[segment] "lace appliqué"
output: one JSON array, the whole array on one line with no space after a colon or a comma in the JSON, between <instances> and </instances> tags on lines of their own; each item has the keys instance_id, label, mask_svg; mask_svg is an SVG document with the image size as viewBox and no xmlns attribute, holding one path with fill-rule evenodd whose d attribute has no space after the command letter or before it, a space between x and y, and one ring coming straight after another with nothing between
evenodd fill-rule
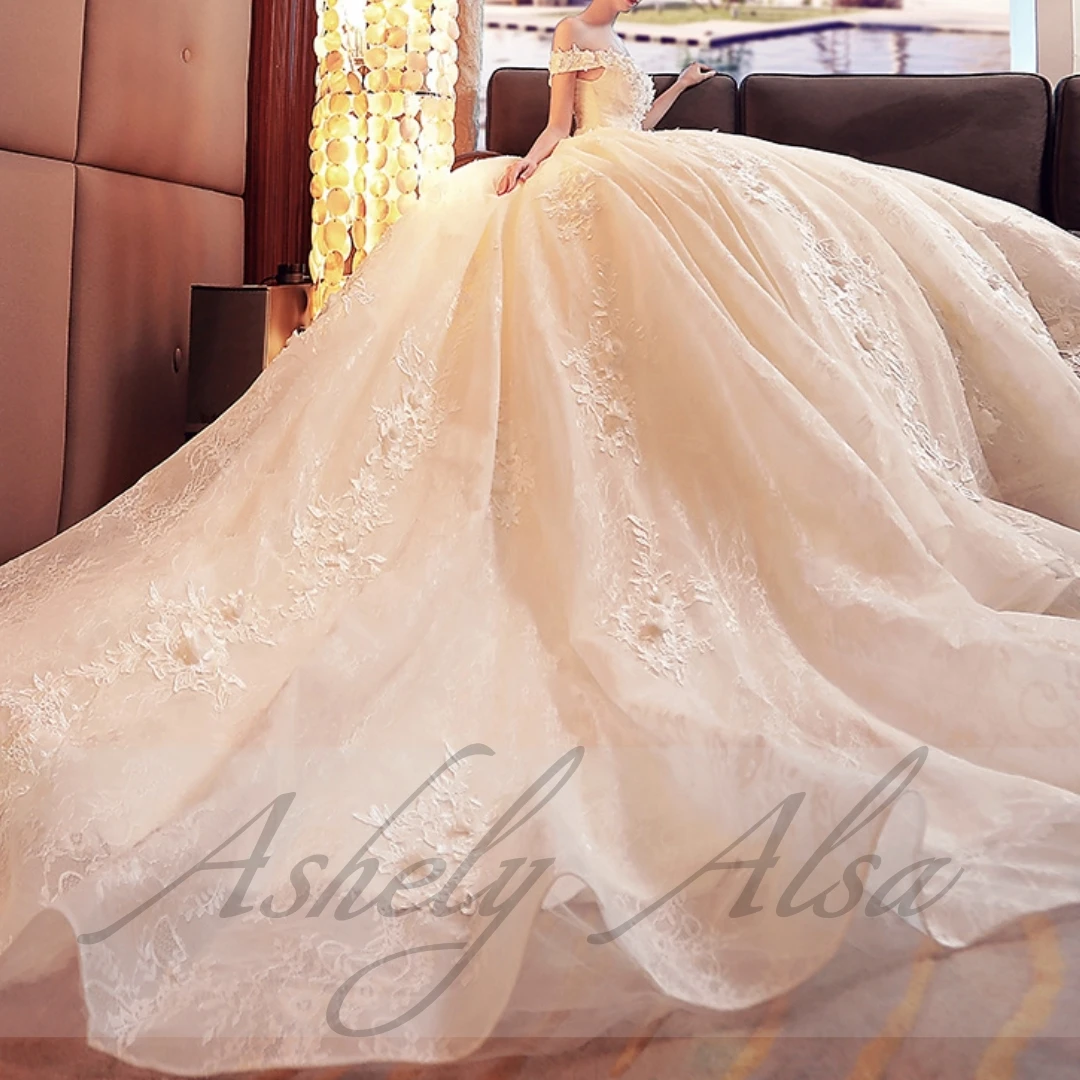
<instances>
[{"instance_id":1,"label":"lace appliqu\u00e9","mask_svg":"<svg viewBox=\"0 0 1080 1080\"><path fill-rule=\"evenodd\" d=\"M984 498L972 464L959 454L947 453L928 426L920 400L918 379L905 357L902 340L891 320L870 309L866 301L869 296L884 297L880 269L865 257L857 254L842 239L818 237L808 216L761 174L769 163L741 150L734 152L715 146L715 140L702 142L717 163L739 181L744 197L777 210L793 222L802 238L805 257L795 268L814 296L842 331L865 364L881 378L880 387L888 389L891 402L920 467L944 479L973 502Z\"/></svg>"},{"instance_id":2,"label":"lace appliqu\u00e9","mask_svg":"<svg viewBox=\"0 0 1080 1080\"><path fill-rule=\"evenodd\" d=\"M599 202L595 190L596 174L594 170L572 163L562 170L556 187L541 194L545 210L555 223L557 234L561 240L568 241L580 236L586 239L592 239L592 221L599 208Z\"/></svg>"},{"instance_id":3,"label":"lace appliqu\u00e9","mask_svg":"<svg viewBox=\"0 0 1080 1080\"><path fill-rule=\"evenodd\" d=\"M499 818L496 812L473 794L467 778L469 764L466 760L450 767L428 785L411 805L391 821L393 809L388 806L372 806L366 815L355 813L353 818L377 830L389 823L385 831L371 844L370 852L378 859L380 871L390 876L402 874L410 867L426 860L439 858L449 865L460 865L468 858ZM476 866L461 881L474 878ZM456 903L466 898L459 893ZM453 752L446 747L447 757Z\"/></svg>"},{"instance_id":4,"label":"lace appliqu\u00e9","mask_svg":"<svg viewBox=\"0 0 1080 1080\"><path fill-rule=\"evenodd\" d=\"M571 351L563 363L571 372L571 389L586 416L599 450L612 456L625 455L638 465L639 457L633 426L634 398L621 368L625 345L615 328L618 324L614 314L616 289L611 270L601 268L597 271L599 280L595 287L587 342Z\"/></svg>"},{"instance_id":5,"label":"lace appliqu\u00e9","mask_svg":"<svg viewBox=\"0 0 1080 1080\"><path fill-rule=\"evenodd\" d=\"M639 67L629 55L619 53L617 62L621 67L631 87L632 93L630 112L633 127L640 129L655 100L656 92L652 79L644 70Z\"/></svg>"},{"instance_id":6,"label":"lace appliqu\u00e9","mask_svg":"<svg viewBox=\"0 0 1080 1080\"><path fill-rule=\"evenodd\" d=\"M137 632L105 651L102 659L75 668L68 674L90 680L98 687L110 685L123 675L130 675L145 666L159 680L170 683L173 694L187 690L210 695L218 712L225 708L233 691L246 687L241 678L230 670L230 645L242 643L274 645L268 631L269 623L252 598L239 591L219 599L209 600L205 591L189 583L185 600L178 601L166 599L155 585L151 585L148 611L154 618L141 633Z\"/></svg>"},{"instance_id":7,"label":"lace appliqu\u00e9","mask_svg":"<svg viewBox=\"0 0 1080 1080\"><path fill-rule=\"evenodd\" d=\"M310 336L314 330L317 337L329 327L342 319L355 313L357 308L371 304L376 299L363 273L368 269L365 261L365 266L352 275L339 291L331 293L327 300L325 307L305 333Z\"/></svg>"},{"instance_id":8,"label":"lace appliqu\u00e9","mask_svg":"<svg viewBox=\"0 0 1080 1080\"><path fill-rule=\"evenodd\" d=\"M1080 303L1063 297L1048 298L1040 297L1035 304L1036 308L1058 351L1076 374L1080 378Z\"/></svg>"},{"instance_id":9,"label":"lace appliqu\u00e9","mask_svg":"<svg viewBox=\"0 0 1080 1080\"><path fill-rule=\"evenodd\" d=\"M816 284L827 309L844 328L866 364L883 378L882 385L890 388L892 401L917 460L923 468L945 478L973 501L982 500L975 473L967 461L946 452L931 431L923 415L916 376L905 359L902 342L894 327L885 324L866 307L865 299L868 295L885 296L879 281L881 270L837 240L811 240L807 238L806 249L810 256L807 273Z\"/></svg>"},{"instance_id":10,"label":"lace appliqu\u00e9","mask_svg":"<svg viewBox=\"0 0 1080 1080\"><path fill-rule=\"evenodd\" d=\"M443 418L434 386L435 366L406 334L401 347L394 360L407 380L398 401L387 407L374 406L373 411L379 442L366 458L369 464L381 464L388 474L401 480L412 468L419 454L434 444L435 436Z\"/></svg>"},{"instance_id":11,"label":"lace appliqu\u00e9","mask_svg":"<svg viewBox=\"0 0 1080 1080\"><path fill-rule=\"evenodd\" d=\"M215 599L189 581L185 600L171 600L151 584L144 627L101 649L100 658L58 674L35 675L30 687L0 686L0 709L8 713L6 724L0 713L0 752L21 773L34 773L62 742L79 707L78 685L104 687L146 670L176 693L187 691L209 695L216 710L223 710L233 694L246 686L231 667L231 644L274 645L269 629L272 619L242 590ZM373 405L377 441L347 490L335 496L320 495L296 516L287 566L293 602L272 609L275 623L313 617L318 612L318 599L329 587L365 583L381 570L383 558L364 546L370 534L389 522L388 503L396 481L412 468L417 457L432 444L445 413L434 389L436 367L406 333L394 361L404 377L397 401L389 406Z\"/></svg>"},{"instance_id":12,"label":"lace appliqu\u00e9","mask_svg":"<svg viewBox=\"0 0 1080 1080\"><path fill-rule=\"evenodd\" d=\"M43 676L35 675L30 686L17 690L10 687L0 688L0 710L7 711L7 720L5 724L0 713L0 757L22 774L37 775L40 761L59 745L71 725L74 710L69 708L71 687L68 679L56 673L49 673Z\"/></svg>"},{"instance_id":13,"label":"lace appliqu\u00e9","mask_svg":"<svg viewBox=\"0 0 1080 1080\"><path fill-rule=\"evenodd\" d=\"M598 68L606 68L612 56L617 55L615 50L605 49L595 50L583 49L576 45L572 45L567 48L553 48L549 60L549 86L555 75L564 73L591 70Z\"/></svg>"},{"instance_id":14,"label":"lace appliqu\u00e9","mask_svg":"<svg viewBox=\"0 0 1080 1080\"><path fill-rule=\"evenodd\" d=\"M689 613L696 604L713 604L716 591L709 582L678 578L672 571L663 570L658 534L655 526L634 515L628 515L627 519L634 548L632 563L634 572L622 593L619 605L610 618L608 629L616 639L631 649L650 672L682 684L690 658L696 652L704 653L712 648L709 638L697 632L689 618Z\"/></svg>"},{"instance_id":15,"label":"lace appliqu\u00e9","mask_svg":"<svg viewBox=\"0 0 1080 1080\"><path fill-rule=\"evenodd\" d=\"M184 600L169 600L152 583L147 608L147 626L104 650L100 659L63 671L34 676L30 686L18 689L9 685L0 687L0 710L7 711L7 723L0 722L0 756L20 773L34 775L64 740L90 687L102 688L141 671L150 673L173 693L188 691L209 695L216 711L223 712L233 692L246 688L244 682L232 669L231 644L273 644L267 619L253 600L240 591L219 599L212 599L189 583Z\"/></svg>"},{"instance_id":16,"label":"lace appliqu\u00e9","mask_svg":"<svg viewBox=\"0 0 1080 1080\"><path fill-rule=\"evenodd\" d=\"M378 573L383 563L381 555L363 550L364 540L379 527L389 523L386 495L373 469L365 469L354 477L348 490L330 499L321 495L296 516L292 532L293 548L298 564L291 569L294 604L286 613L289 618L312 617L316 612L315 598L325 589L349 580L370 579Z\"/></svg>"},{"instance_id":17,"label":"lace appliqu\u00e9","mask_svg":"<svg viewBox=\"0 0 1080 1080\"><path fill-rule=\"evenodd\" d=\"M358 274L353 276L340 295L347 311L352 310L355 305L367 305L373 302L375 298L367 282L362 275Z\"/></svg>"},{"instance_id":18,"label":"lace appliqu\u00e9","mask_svg":"<svg viewBox=\"0 0 1080 1080\"><path fill-rule=\"evenodd\" d=\"M590 50L573 45L567 49L553 49L549 62L549 86L556 74L604 68L604 74L594 79L576 81L574 111L577 132L609 127L640 130L655 97L655 87L652 80L623 48ZM613 75L617 80L614 84L610 81Z\"/></svg>"},{"instance_id":19,"label":"lace appliqu\u00e9","mask_svg":"<svg viewBox=\"0 0 1080 1080\"><path fill-rule=\"evenodd\" d=\"M1063 577L1073 578L1080 574L1080 564L1067 553L1046 534L1046 529L1041 527L1038 515L1007 503L996 501L986 503L987 509L995 516L1005 521L1020 534L1033 542L1027 549L1025 553L1041 559L1048 551L1059 559L1056 569Z\"/></svg>"},{"instance_id":20,"label":"lace appliqu\u00e9","mask_svg":"<svg viewBox=\"0 0 1080 1080\"><path fill-rule=\"evenodd\" d=\"M0 619L12 625L16 619L29 618L35 606L61 593L73 582L94 569L101 561L100 557L73 556L66 552L56 552L47 544L25 554L0 567ZM32 603L27 602L32 592Z\"/></svg>"},{"instance_id":21,"label":"lace appliqu\u00e9","mask_svg":"<svg viewBox=\"0 0 1080 1080\"><path fill-rule=\"evenodd\" d=\"M497 440L491 495L491 507L494 518L501 526L508 528L518 524L526 497L532 492L535 482L530 458L524 454L518 442L507 435L504 431L500 431Z\"/></svg>"},{"instance_id":22,"label":"lace appliqu\u00e9","mask_svg":"<svg viewBox=\"0 0 1080 1080\"><path fill-rule=\"evenodd\" d=\"M389 499L395 488L393 481L403 479L424 450L432 446L445 415L435 388L436 366L406 333L394 360L404 379L397 401L387 406L373 405L376 443L347 489L331 499L321 495L296 516L293 531L292 565L289 569L295 602L282 613L289 619L314 616L318 596L330 588L351 582L362 585L378 574L384 563L383 556L366 548L366 541L377 529L390 523Z\"/></svg>"}]
</instances>

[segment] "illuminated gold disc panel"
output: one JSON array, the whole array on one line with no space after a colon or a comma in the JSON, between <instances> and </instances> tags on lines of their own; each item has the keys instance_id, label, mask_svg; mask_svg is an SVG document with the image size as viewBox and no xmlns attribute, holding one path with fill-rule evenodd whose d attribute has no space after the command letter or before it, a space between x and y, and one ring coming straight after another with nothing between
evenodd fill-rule
<instances>
[{"instance_id":1,"label":"illuminated gold disc panel","mask_svg":"<svg viewBox=\"0 0 1080 1080\"><path fill-rule=\"evenodd\" d=\"M394 221L414 205L425 189L448 173L454 161L455 88L457 81L458 0L316 0L319 20L315 49L319 60L317 97L310 140L313 208L313 246L309 265L316 286L315 307L319 311Z\"/></svg>"}]
</instances>

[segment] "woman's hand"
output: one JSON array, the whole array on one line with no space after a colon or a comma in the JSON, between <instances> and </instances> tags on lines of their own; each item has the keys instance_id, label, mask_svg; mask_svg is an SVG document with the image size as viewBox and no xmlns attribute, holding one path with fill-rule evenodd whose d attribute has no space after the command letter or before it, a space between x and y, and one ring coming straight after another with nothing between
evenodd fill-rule
<instances>
[{"instance_id":1,"label":"woman's hand","mask_svg":"<svg viewBox=\"0 0 1080 1080\"><path fill-rule=\"evenodd\" d=\"M496 191L498 195L506 194L529 178L536 171L537 165L528 158L517 158L509 164L496 185Z\"/></svg>"},{"instance_id":2,"label":"woman's hand","mask_svg":"<svg viewBox=\"0 0 1080 1080\"><path fill-rule=\"evenodd\" d=\"M677 78L677 82L682 89L689 88L714 76L717 72L695 61L686 67Z\"/></svg>"}]
</instances>

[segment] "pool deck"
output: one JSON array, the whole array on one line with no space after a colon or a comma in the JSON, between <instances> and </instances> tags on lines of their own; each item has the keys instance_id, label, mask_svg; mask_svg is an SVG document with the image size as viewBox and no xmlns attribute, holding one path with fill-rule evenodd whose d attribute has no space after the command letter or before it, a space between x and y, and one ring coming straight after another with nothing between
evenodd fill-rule
<instances>
[{"instance_id":1,"label":"pool deck","mask_svg":"<svg viewBox=\"0 0 1080 1080\"><path fill-rule=\"evenodd\" d=\"M776 23L757 23L752 20L705 20L676 24L654 24L625 20L620 23L620 35L624 40L693 46L762 39L830 28L864 26L962 32L1009 33L1009 16L1007 10L990 10L983 4L966 0L915 0L902 9L840 9L795 21ZM506 4L487 1L484 17L485 27L550 34L560 20L581 8Z\"/></svg>"}]
</instances>

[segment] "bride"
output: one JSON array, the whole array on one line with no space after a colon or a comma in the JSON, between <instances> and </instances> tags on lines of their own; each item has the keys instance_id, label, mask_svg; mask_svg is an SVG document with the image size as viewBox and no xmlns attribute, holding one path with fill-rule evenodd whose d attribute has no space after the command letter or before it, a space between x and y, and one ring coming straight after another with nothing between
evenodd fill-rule
<instances>
[{"instance_id":1,"label":"bride","mask_svg":"<svg viewBox=\"0 0 1080 1080\"><path fill-rule=\"evenodd\" d=\"M458 171L398 224L314 323L224 417L97 515L0 570L0 942L6 979L31 980L75 934L91 1043L130 1061L183 1074L370 1060L438 1061L471 1053L490 1036L586 1038L682 1005L723 1014L751 1007L812 977L856 931L907 922L947 947L967 946L1018 917L1080 899L1080 242L1024 210L918 175L716 132L651 130L675 95L709 74L695 64L659 99L612 29L633 0L595 0L555 33L550 124L524 160L483 160Z\"/></svg>"}]
</instances>

